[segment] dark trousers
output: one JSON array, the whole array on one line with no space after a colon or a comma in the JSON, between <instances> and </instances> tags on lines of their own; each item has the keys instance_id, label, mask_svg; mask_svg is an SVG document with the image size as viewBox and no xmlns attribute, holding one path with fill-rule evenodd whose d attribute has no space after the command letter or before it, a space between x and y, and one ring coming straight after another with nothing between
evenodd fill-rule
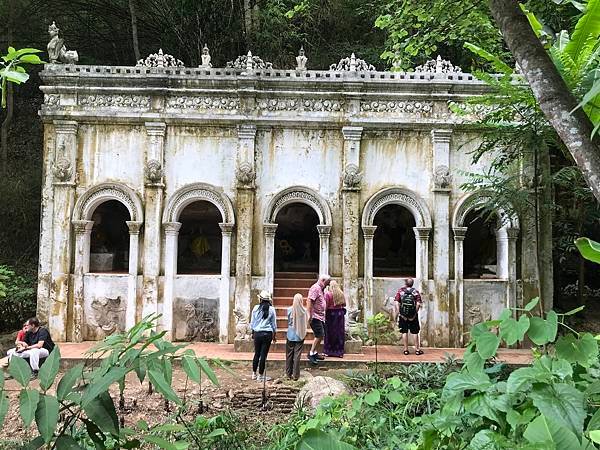
<instances>
[{"instance_id":1,"label":"dark trousers","mask_svg":"<svg viewBox=\"0 0 600 450\"><path fill-rule=\"evenodd\" d=\"M261 331L254 333L254 347L255 349L253 361L253 372L256 372L259 368L259 374L262 375L264 374L266 361L267 357L270 347L273 336L273 332Z\"/></svg>"},{"instance_id":2,"label":"dark trousers","mask_svg":"<svg viewBox=\"0 0 600 450\"><path fill-rule=\"evenodd\" d=\"M299 379L300 365L300 360L304 342L304 340L300 341L294 341L286 340L286 373L288 377L295 379Z\"/></svg>"}]
</instances>

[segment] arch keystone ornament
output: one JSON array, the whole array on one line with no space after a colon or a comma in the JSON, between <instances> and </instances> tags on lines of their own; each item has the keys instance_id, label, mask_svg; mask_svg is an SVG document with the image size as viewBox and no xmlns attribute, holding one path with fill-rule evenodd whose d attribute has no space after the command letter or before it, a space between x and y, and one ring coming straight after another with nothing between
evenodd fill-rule
<instances>
[{"instance_id":1,"label":"arch keystone ornament","mask_svg":"<svg viewBox=\"0 0 600 450\"><path fill-rule=\"evenodd\" d=\"M223 223L230 223L235 224L234 210L231 202L224 192L214 186L204 183L193 183L183 187L174 193L168 202L164 211L163 218L163 223L177 222L182 211L190 204L199 201L207 201L213 204L220 211Z\"/></svg>"},{"instance_id":2,"label":"arch keystone ornament","mask_svg":"<svg viewBox=\"0 0 600 450\"><path fill-rule=\"evenodd\" d=\"M126 185L118 183L103 183L92 187L80 196L75 205L73 216L73 220L91 220L92 214L99 205L107 201L114 200L120 201L129 211L131 221L138 221L143 222L143 209L141 200L135 191Z\"/></svg>"}]
</instances>

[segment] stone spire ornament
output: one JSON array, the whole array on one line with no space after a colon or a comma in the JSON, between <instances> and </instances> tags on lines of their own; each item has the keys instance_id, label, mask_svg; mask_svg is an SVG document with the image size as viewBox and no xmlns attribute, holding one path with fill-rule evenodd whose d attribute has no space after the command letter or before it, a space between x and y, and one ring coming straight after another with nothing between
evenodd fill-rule
<instances>
[{"instance_id":1,"label":"stone spire ornament","mask_svg":"<svg viewBox=\"0 0 600 450\"><path fill-rule=\"evenodd\" d=\"M271 62L267 62L263 61L260 57L252 55L251 51L248 51L248 54L239 56L233 61L227 62L226 67L227 68L241 69L246 71L250 71L258 69L264 69L269 70L273 69L273 65Z\"/></svg>"},{"instance_id":2,"label":"stone spire ornament","mask_svg":"<svg viewBox=\"0 0 600 450\"><path fill-rule=\"evenodd\" d=\"M198 67L205 68L210 68L212 67L210 54L209 49L206 44L205 44L202 51L201 60L201 65Z\"/></svg>"},{"instance_id":3,"label":"stone spire ornament","mask_svg":"<svg viewBox=\"0 0 600 450\"><path fill-rule=\"evenodd\" d=\"M151 54L145 59L140 59L135 66L152 67L184 67L184 63L180 60L176 58L169 54L164 54L161 48L158 52L159 53Z\"/></svg>"},{"instance_id":4,"label":"stone spire ornament","mask_svg":"<svg viewBox=\"0 0 600 450\"><path fill-rule=\"evenodd\" d=\"M340 60L339 63L330 65L329 71L347 71L351 72L366 71L374 71L376 70L374 66L361 59L357 58L353 52L350 57L347 57Z\"/></svg>"},{"instance_id":5,"label":"stone spire ornament","mask_svg":"<svg viewBox=\"0 0 600 450\"><path fill-rule=\"evenodd\" d=\"M296 70L301 71L305 71L306 69L306 64L308 60L309 59L305 56L305 52L303 46L301 46L298 56L295 57L297 64Z\"/></svg>"},{"instance_id":6,"label":"stone spire ornament","mask_svg":"<svg viewBox=\"0 0 600 450\"><path fill-rule=\"evenodd\" d=\"M462 69L458 66L454 66L450 61L442 59L439 54L436 59L429 60L424 64L416 67L414 72L431 73L462 73Z\"/></svg>"},{"instance_id":7,"label":"stone spire ornament","mask_svg":"<svg viewBox=\"0 0 600 450\"><path fill-rule=\"evenodd\" d=\"M50 38L47 48L49 58L49 62L55 64L59 63L74 64L78 62L78 53L74 50L67 51L64 43L64 39L59 37L59 32L60 30L57 26L54 21L48 28L48 31Z\"/></svg>"}]
</instances>

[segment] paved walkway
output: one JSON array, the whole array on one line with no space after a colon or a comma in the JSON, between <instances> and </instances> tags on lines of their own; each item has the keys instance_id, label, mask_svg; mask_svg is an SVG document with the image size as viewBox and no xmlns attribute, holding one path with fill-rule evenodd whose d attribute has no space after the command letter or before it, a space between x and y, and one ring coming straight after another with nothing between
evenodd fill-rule
<instances>
[{"instance_id":1,"label":"paved walkway","mask_svg":"<svg viewBox=\"0 0 600 450\"><path fill-rule=\"evenodd\" d=\"M419 356L414 355L414 349L410 347L411 354L407 356L403 354L401 346L378 346L377 360L382 363L399 363L406 364L418 362L441 362L450 354L459 359L464 353L464 348L424 348L424 354ZM194 343L186 347L195 351L196 355L208 358L215 358L232 361L252 361L253 353L235 352L232 344L202 343ZM69 366L87 359L85 354L95 343L93 342L85 342L81 343L60 343L60 350L64 366ZM325 364L330 365L351 365L375 362L376 358L375 347L363 347L363 354L347 354L342 358L331 357L326 359ZM498 359L512 365L526 365L532 360L531 349L501 349L498 353ZM285 361L285 354L280 352L271 352L268 357L269 361ZM307 358L303 354L303 359Z\"/></svg>"}]
</instances>

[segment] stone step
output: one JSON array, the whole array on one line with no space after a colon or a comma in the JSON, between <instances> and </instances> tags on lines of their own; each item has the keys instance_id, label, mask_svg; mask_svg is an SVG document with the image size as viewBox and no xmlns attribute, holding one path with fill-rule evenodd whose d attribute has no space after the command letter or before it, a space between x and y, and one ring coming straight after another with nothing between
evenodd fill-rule
<instances>
[{"instance_id":1,"label":"stone step","mask_svg":"<svg viewBox=\"0 0 600 450\"><path fill-rule=\"evenodd\" d=\"M292 306L293 302L293 297L289 297L285 296L287 297L274 297L273 300L273 306L279 306L283 307L283 306L287 307Z\"/></svg>"},{"instance_id":2,"label":"stone step","mask_svg":"<svg viewBox=\"0 0 600 450\"><path fill-rule=\"evenodd\" d=\"M303 290L307 290L314 284L315 280L311 279L291 278L284 278L280 279L274 279L274 289L281 288L297 288Z\"/></svg>"},{"instance_id":3,"label":"stone step","mask_svg":"<svg viewBox=\"0 0 600 450\"><path fill-rule=\"evenodd\" d=\"M278 327L276 334L277 339L285 341L287 337L287 326L284 328L280 328ZM305 340L309 340L312 342L314 335L313 331L309 328L307 328L307 332Z\"/></svg>"},{"instance_id":4,"label":"stone step","mask_svg":"<svg viewBox=\"0 0 600 450\"><path fill-rule=\"evenodd\" d=\"M286 287L285 288L281 287L274 287L273 297L287 297L292 299L296 293L300 293L305 298L308 294L308 288Z\"/></svg>"},{"instance_id":5,"label":"stone step","mask_svg":"<svg viewBox=\"0 0 600 450\"><path fill-rule=\"evenodd\" d=\"M275 272L274 275L274 279L291 278L311 279L315 280L318 278L318 274L313 272Z\"/></svg>"}]
</instances>

